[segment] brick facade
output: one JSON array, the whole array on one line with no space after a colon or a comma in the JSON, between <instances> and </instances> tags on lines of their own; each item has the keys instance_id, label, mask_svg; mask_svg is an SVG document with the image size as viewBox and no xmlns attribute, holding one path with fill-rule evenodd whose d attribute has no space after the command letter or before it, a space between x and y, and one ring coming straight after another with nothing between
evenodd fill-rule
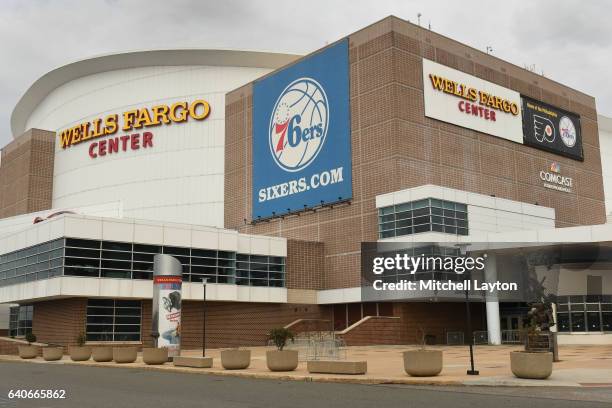
<instances>
[{"instance_id":1,"label":"brick facade","mask_svg":"<svg viewBox=\"0 0 612 408\"><path fill-rule=\"evenodd\" d=\"M77 338L81 333L85 333L86 327L86 314L87 300L84 298L68 298L34 303L33 312L32 331L37 337L38 342L50 344L56 344L64 346L77 345Z\"/></svg>"},{"instance_id":2,"label":"brick facade","mask_svg":"<svg viewBox=\"0 0 612 408\"><path fill-rule=\"evenodd\" d=\"M293 240L289 239L287 243L286 274L286 287L289 289L298 289L317 290L323 288L324 252L324 243L318 242Z\"/></svg>"},{"instance_id":3,"label":"brick facade","mask_svg":"<svg viewBox=\"0 0 612 408\"><path fill-rule=\"evenodd\" d=\"M309 331L331 331L333 327L332 306L305 304L282 304L223 302L206 302L206 340L208 348L220 348L244 346L261 346L266 344L266 336L270 329L288 326L296 334ZM367 317L360 323L338 335L350 345L385 344L405 344L418 343L422 332L434 337L434 343L445 343L447 331L466 331L464 303L416 303L393 303L392 317ZM40 343L61 345L65 347L77 344L78 335L85 332L87 298L67 298L34 303L32 330ZM182 307L182 347L186 349L196 349L201 347L202 331L202 302L184 301ZM142 300L141 340L143 345L151 347L151 300ZM473 330L483 330L485 326L484 304L475 302L472 306ZM4 354L12 354L12 348Z\"/></svg>"},{"instance_id":4,"label":"brick facade","mask_svg":"<svg viewBox=\"0 0 612 408\"><path fill-rule=\"evenodd\" d=\"M253 100L251 83L226 95L225 226L247 233L271 235L323 243L322 289L355 287L360 285L360 241L377 241L377 224L376 195L423 185L431 184L555 208L557 227L605 223L605 213L601 163L599 153L597 119L594 98L435 33L394 17L389 17L349 36L350 86L353 198L349 204L251 225ZM580 114L585 160L580 162L492 136L424 117L422 58L427 58L517 91L523 94ZM560 162L564 173L575 179L575 190L569 194L544 188L539 177L540 170L547 169L552 161Z\"/></svg>"},{"instance_id":5,"label":"brick facade","mask_svg":"<svg viewBox=\"0 0 612 408\"><path fill-rule=\"evenodd\" d=\"M14 140L2 149L0 165L0 218L4 218L27 213L50 209L52 204L52 196L54 161L55 133L37 129L31 129Z\"/></svg>"},{"instance_id":6,"label":"brick facade","mask_svg":"<svg viewBox=\"0 0 612 408\"><path fill-rule=\"evenodd\" d=\"M463 332L467 342L467 327L465 307L464 303L431 303L409 302L408 303L393 303L393 316L387 317L366 317L338 334L349 346L383 344L417 344L423 342L423 334L428 337L429 342L437 344L446 344L448 332ZM471 307L472 331L486 330L485 308L483 303L473 303Z\"/></svg>"},{"instance_id":7,"label":"brick facade","mask_svg":"<svg viewBox=\"0 0 612 408\"><path fill-rule=\"evenodd\" d=\"M427 336L434 336L436 344L446 344L446 336L448 332L460 332L467 333L467 325L465 304L461 302L445 303L433 303L410 302L406 303L395 303L393 315L400 317L402 323L401 327L400 340L401 344L420 343L423 330ZM476 302L470 305L472 329L474 331L486 330L486 317L485 304L481 302ZM467 341L467 334L464 339Z\"/></svg>"},{"instance_id":8,"label":"brick facade","mask_svg":"<svg viewBox=\"0 0 612 408\"><path fill-rule=\"evenodd\" d=\"M208 348L234 347L241 346L262 346L266 344L266 336L270 329L274 328L283 327L301 318L331 320L330 308L316 305L278 304L228 302L206 302L206 340ZM202 319L203 313L202 302L186 301L182 303L182 347L186 349L200 348L202 337ZM142 340L146 344L153 344L150 336L151 324L151 300L143 300Z\"/></svg>"},{"instance_id":9,"label":"brick facade","mask_svg":"<svg viewBox=\"0 0 612 408\"><path fill-rule=\"evenodd\" d=\"M347 346L354 346L378 344L386 344L390 345L401 344L402 320L400 317L367 317L346 330L338 334L338 337L344 340Z\"/></svg>"},{"instance_id":10,"label":"brick facade","mask_svg":"<svg viewBox=\"0 0 612 408\"><path fill-rule=\"evenodd\" d=\"M0 339L0 355L17 355L18 353L18 346L21 344L28 344L24 342L17 342L12 340L4 339Z\"/></svg>"}]
</instances>

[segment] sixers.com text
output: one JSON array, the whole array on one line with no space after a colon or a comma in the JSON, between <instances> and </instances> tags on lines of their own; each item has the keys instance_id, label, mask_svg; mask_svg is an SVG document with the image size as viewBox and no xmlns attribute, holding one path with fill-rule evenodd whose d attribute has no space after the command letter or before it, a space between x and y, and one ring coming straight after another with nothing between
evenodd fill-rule
<instances>
[{"instance_id":1,"label":"sixers.com text","mask_svg":"<svg viewBox=\"0 0 612 408\"><path fill-rule=\"evenodd\" d=\"M337 168L323 171L312 175L308 181L306 177L301 177L297 179L260 189L258 193L258 201L263 202L288 196L294 194L303 192L311 189L315 189L338 183L343 181L343 167L339 167Z\"/></svg>"}]
</instances>

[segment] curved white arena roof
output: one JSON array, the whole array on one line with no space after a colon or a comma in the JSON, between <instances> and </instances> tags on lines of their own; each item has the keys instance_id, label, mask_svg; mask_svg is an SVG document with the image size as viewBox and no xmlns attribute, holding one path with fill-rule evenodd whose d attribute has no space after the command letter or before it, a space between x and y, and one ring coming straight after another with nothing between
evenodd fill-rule
<instances>
[{"instance_id":1,"label":"curved white arena roof","mask_svg":"<svg viewBox=\"0 0 612 408\"><path fill-rule=\"evenodd\" d=\"M267 68L274 69L285 65L300 57L299 55L267 52L232 50L200 49L159 49L127 52L96 56L73 62L55 69L47 73L34 82L19 100L11 115L11 128L14 138L25 131L27 119L41 101L55 89L68 82L88 75L115 70L152 66L176 66L193 65Z\"/></svg>"}]
</instances>

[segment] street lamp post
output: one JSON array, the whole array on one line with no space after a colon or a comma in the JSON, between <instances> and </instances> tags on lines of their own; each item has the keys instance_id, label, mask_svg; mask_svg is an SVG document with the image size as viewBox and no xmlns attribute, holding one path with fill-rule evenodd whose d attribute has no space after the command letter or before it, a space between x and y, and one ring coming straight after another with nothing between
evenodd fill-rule
<instances>
[{"instance_id":1,"label":"street lamp post","mask_svg":"<svg viewBox=\"0 0 612 408\"><path fill-rule=\"evenodd\" d=\"M471 369L467 370L467 375L479 375L479 371L475 369L474 365L473 346L473 337L471 319L471 314L469 296L469 291L466 285L465 295L466 311L466 315L467 331L469 348L470 356L470 368ZM470 244L456 244L456 247L458 247L461 255L466 257L467 253L467 248ZM468 271L469 277L468 279L471 280L471 273L472 272Z\"/></svg>"},{"instance_id":2,"label":"street lamp post","mask_svg":"<svg viewBox=\"0 0 612 408\"><path fill-rule=\"evenodd\" d=\"M206 341L206 294L207 278L203 278L203 282L202 280L203 286L203 323L202 330L203 328L202 341L202 357L205 357Z\"/></svg>"},{"instance_id":3,"label":"street lamp post","mask_svg":"<svg viewBox=\"0 0 612 408\"><path fill-rule=\"evenodd\" d=\"M479 371L475 370L474 366L473 347L473 337L471 321L471 314L469 298L469 290L466 288L465 294L466 298L466 309L467 327L469 342L470 360L471 368L467 371L467 375L479 375ZM470 277L471 279L471 272Z\"/></svg>"}]
</instances>

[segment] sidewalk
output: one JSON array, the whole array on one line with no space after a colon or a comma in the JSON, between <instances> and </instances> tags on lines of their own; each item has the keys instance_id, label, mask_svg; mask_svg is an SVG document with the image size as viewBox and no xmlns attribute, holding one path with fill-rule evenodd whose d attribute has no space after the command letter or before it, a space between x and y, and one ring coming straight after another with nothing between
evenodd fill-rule
<instances>
[{"instance_id":1,"label":"sidewalk","mask_svg":"<svg viewBox=\"0 0 612 408\"><path fill-rule=\"evenodd\" d=\"M252 354L251 366L247 370L227 371L221 367L218 349L208 351L207 355L214 358L213 369L198 369L175 367L170 363L160 366L147 366L139 359L135 363L127 364L84 362L72 362L67 355L59 362L46 362L40 358L33 360L22 360L17 356L0 356L0 361L19 361L46 364L70 364L124 368L134 368L176 372L202 373L259 378L311 381L369 383L452 385L530 386L612 387L612 346L561 346L560 351L561 362L554 363L553 375L547 380L525 380L514 377L511 372L509 364L509 351L522 350L521 346L475 346L475 368L480 371L480 376L466 376L466 370L469 365L469 352L467 346L427 346L432 349L440 349L444 351L444 368L441 374L435 377L411 377L404 373L401 352L415 346L365 346L347 348L347 360L366 360L368 364L368 371L366 375L353 376L345 375L311 374L307 372L305 363L301 362L296 371L284 373L272 373L266 368L265 352L269 348L261 347L250 347ZM200 350L185 350L181 355L192 356L202 355Z\"/></svg>"}]
</instances>

